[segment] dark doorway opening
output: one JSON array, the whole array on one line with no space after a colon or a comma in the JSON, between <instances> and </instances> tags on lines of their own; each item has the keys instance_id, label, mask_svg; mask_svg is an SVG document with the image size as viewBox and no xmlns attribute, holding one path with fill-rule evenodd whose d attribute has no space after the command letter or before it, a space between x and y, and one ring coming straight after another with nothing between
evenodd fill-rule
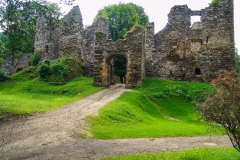
<instances>
[{"instance_id":1,"label":"dark doorway opening","mask_svg":"<svg viewBox=\"0 0 240 160\"><path fill-rule=\"evenodd\" d=\"M126 67L127 61L125 57L121 56L117 56L115 57L114 58L114 77L116 77L116 80L119 79L119 82L122 83L126 83Z\"/></svg>"},{"instance_id":2,"label":"dark doorway opening","mask_svg":"<svg viewBox=\"0 0 240 160\"><path fill-rule=\"evenodd\" d=\"M195 68L195 75L201 75L201 71L200 68Z\"/></svg>"}]
</instances>

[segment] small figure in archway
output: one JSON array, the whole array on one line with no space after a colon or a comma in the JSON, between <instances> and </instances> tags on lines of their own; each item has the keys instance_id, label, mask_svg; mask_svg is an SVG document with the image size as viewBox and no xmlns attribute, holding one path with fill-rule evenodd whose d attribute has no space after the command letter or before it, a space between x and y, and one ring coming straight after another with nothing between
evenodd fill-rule
<instances>
[{"instance_id":1,"label":"small figure in archway","mask_svg":"<svg viewBox=\"0 0 240 160\"><path fill-rule=\"evenodd\" d=\"M120 76L120 81L123 85L125 82L125 76Z\"/></svg>"},{"instance_id":2,"label":"small figure in archway","mask_svg":"<svg viewBox=\"0 0 240 160\"><path fill-rule=\"evenodd\" d=\"M125 83L125 79L123 75L122 80L123 85Z\"/></svg>"}]
</instances>

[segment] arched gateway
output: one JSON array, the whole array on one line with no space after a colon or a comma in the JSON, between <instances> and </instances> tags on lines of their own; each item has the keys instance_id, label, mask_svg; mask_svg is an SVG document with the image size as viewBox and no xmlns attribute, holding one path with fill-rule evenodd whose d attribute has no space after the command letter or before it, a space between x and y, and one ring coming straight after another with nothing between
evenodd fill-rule
<instances>
[{"instance_id":1,"label":"arched gateway","mask_svg":"<svg viewBox=\"0 0 240 160\"><path fill-rule=\"evenodd\" d=\"M117 56L121 56L125 57L127 62L126 73L126 88L142 87L142 79L144 75L144 61L143 42L142 28L139 26L135 26L128 32L125 40L114 41L107 39L107 36L101 32L96 32L95 37L95 45L94 66L93 73L94 81L93 85L102 86L109 86L113 81L113 58Z\"/></svg>"}]
</instances>

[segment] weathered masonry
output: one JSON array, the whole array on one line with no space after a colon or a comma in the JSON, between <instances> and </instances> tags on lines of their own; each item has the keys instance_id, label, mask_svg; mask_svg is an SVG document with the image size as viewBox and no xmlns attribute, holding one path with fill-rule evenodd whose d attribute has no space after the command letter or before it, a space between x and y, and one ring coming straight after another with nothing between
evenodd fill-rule
<instances>
[{"instance_id":1,"label":"weathered masonry","mask_svg":"<svg viewBox=\"0 0 240 160\"><path fill-rule=\"evenodd\" d=\"M199 11L192 11L187 5L179 6L174 6L171 10L168 16L169 18L167 25L163 30L154 35L154 23L149 23L146 27L146 43L145 47L146 51L146 77L160 77L170 79L197 81L208 81L212 80L220 69L229 70L233 69L235 64L234 55L234 21L233 0L220 0L219 5L212 5ZM191 16L201 16L201 22L195 22L191 27Z\"/></svg>"},{"instance_id":2,"label":"weathered masonry","mask_svg":"<svg viewBox=\"0 0 240 160\"><path fill-rule=\"evenodd\" d=\"M80 59L86 66L86 76L93 76L94 50L94 42L95 32L102 32L108 34L108 25L106 21L100 18L90 26L85 29L83 27L82 21L82 17L79 6L75 6L69 13L62 18L62 22L60 26L49 26L46 18L42 17L38 18L36 27L37 31L35 39L35 51L41 55L41 59L44 60L46 59L51 60L57 59L61 55L74 55Z\"/></svg>"},{"instance_id":3,"label":"weathered masonry","mask_svg":"<svg viewBox=\"0 0 240 160\"><path fill-rule=\"evenodd\" d=\"M146 27L146 33L144 37L141 28L136 26L128 35L126 40L113 41L107 39L108 31L108 25L105 20L99 19L86 29L83 29L82 18L80 10L78 6L74 7L62 20L62 26L56 27L47 25L47 20L43 17L39 18L37 22L37 32L35 42L35 51L41 54L42 60L47 59L54 60L62 54L75 54L86 66L86 75L94 77L94 85L107 86L113 82L113 58L117 56L122 56L126 58L127 62L126 73L126 88L139 87L142 85L141 80L144 77L158 77L167 79L197 81L211 81L220 69L229 70L235 68L234 53L234 9L233 0L220 0L219 5L210 5L204 9L197 11L190 10L187 5L175 6L172 8L168 16L168 22L165 28L156 34L154 34L154 23L148 23ZM201 16L201 22L195 22L191 27L191 16Z\"/></svg>"},{"instance_id":4,"label":"weathered masonry","mask_svg":"<svg viewBox=\"0 0 240 160\"><path fill-rule=\"evenodd\" d=\"M113 41L107 39L107 35L97 31L95 38L95 48L93 78L94 76L94 85L107 86L113 82L113 77L114 73L113 68L114 63L113 62L113 58L117 56L121 56L125 57L127 61L126 74L126 88L138 87L142 86L142 79L144 75L144 62L143 43L142 28L139 26L135 26L130 33L128 32L125 40Z\"/></svg>"}]
</instances>

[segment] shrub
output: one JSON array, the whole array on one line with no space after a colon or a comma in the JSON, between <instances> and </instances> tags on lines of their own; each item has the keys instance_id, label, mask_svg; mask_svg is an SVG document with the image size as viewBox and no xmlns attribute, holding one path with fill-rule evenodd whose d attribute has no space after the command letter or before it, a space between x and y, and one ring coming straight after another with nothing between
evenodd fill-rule
<instances>
[{"instance_id":1,"label":"shrub","mask_svg":"<svg viewBox=\"0 0 240 160\"><path fill-rule=\"evenodd\" d=\"M220 0L212 0L212 4L215 5L219 4Z\"/></svg>"},{"instance_id":2,"label":"shrub","mask_svg":"<svg viewBox=\"0 0 240 160\"><path fill-rule=\"evenodd\" d=\"M202 113L203 119L209 122L218 124L222 126L224 128L232 143L234 148L236 148L240 153L240 79L235 71L234 70L232 71L219 71L218 73L218 77L212 81L212 84L217 87L218 87L213 94L210 94L206 101L200 105L200 112Z\"/></svg>"},{"instance_id":3,"label":"shrub","mask_svg":"<svg viewBox=\"0 0 240 160\"><path fill-rule=\"evenodd\" d=\"M54 62L54 63L50 65L50 74L48 80L48 81L53 82L65 82L65 79L64 79L67 74L68 70L68 68L64 63L58 61Z\"/></svg>"},{"instance_id":4,"label":"shrub","mask_svg":"<svg viewBox=\"0 0 240 160\"><path fill-rule=\"evenodd\" d=\"M32 66L36 66L39 62L40 61L40 57L39 54L35 53L30 56L30 60L29 61Z\"/></svg>"},{"instance_id":5,"label":"shrub","mask_svg":"<svg viewBox=\"0 0 240 160\"><path fill-rule=\"evenodd\" d=\"M67 81L72 80L72 79L81 75L82 75L82 66L81 62L74 57L69 57L65 58L61 60L63 64L64 64L68 67L67 71L67 75L65 77L65 81Z\"/></svg>"},{"instance_id":6,"label":"shrub","mask_svg":"<svg viewBox=\"0 0 240 160\"><path fill-rule=\"evenodd\" d=\"M1 58L0 59L0 67L1 67L4 60Z\"/></svg>"},{"instance_id":7,"label":"shrub","mask_svg":"<svg viewBox=\"0 0 240 160\"><path fill-rule=\"evenodd\" d=\"M237 73L240 73L240 55L238 55L238 51L236 48L235 53L235 68Z\"/></svg>"},{"instance_id":8,"label":"shrub","mask_svg":"<svg viewBox=\"0 0 240 160\"><path fill-rule=\"evenodd\" d=\"M22 65L16 67L16 72L18 72L24 69L26 67Z\"/></svg>"},{"instance_id":9,"label":"shrub","mask_svg":"<svg viewBox=\"0 0 240 160\"><path fill-rule=\"evenodd\" d=\"M50 65L50 60L46 60L42 63L49 65Z\"/></svg>"},{"instance_id":10,"label":"shrub","mask_svg":"<svg viewBox=\"0 0 240 160\"><path fill-rule=\"evenodd\" d=\"M2 82L6 80L6 73L2 70L0 68L0 82Z\"/></svg>"},{"instance_id":11,"label":"shrub","mask_svg":"<svg viewBox=\"0 0 240 160\"><path fill-rule=\"evenodd\" d=\"M47 61L39 67L39 73L41 78L46 81L56 83L64 83L69 81L81 75L81 62L79 61L74 57L67 57L63 58L60 58L54 61L49 65L47 65L51 62ZM48 69L46 73L45 72L45 71L48 66ZM41 76L41 72L42 74L44 76ZM45 67L45 68L41 68L41 67ZM42 69L42 71L40 70Z\"/></svg>"},{"instance_id":12,"label":"shrub","mask_svg":"<svg viewBox=\"0 0 240 160\"><path fill-rule=\"evenodd\" d=\"M45 79L50 75L50 69L49 65L45 64L41 64L38 69L38 72L40 76L40 78Z\"/></svg>"}]
</instances>

